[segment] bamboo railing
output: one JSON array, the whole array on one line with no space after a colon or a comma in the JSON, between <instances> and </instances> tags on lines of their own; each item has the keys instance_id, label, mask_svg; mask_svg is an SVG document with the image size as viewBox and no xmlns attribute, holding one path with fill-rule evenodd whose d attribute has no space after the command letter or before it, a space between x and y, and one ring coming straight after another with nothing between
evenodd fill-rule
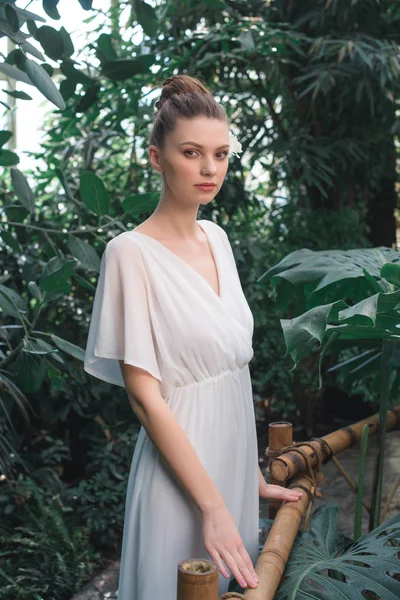
<instances>
[{"instance_id":1,"label":"bamboo railing","mask_svg":"<svg viewBox=\"0 0 400 600\"><path fill-rule=\"evenodd\" d=\"M318 462L327 462L331 455L336 455L359 442L364 425L369 425L369 438L377 433L379 418L379 413L373 416L346 427L338 430L319 439L315 439L305 445L298 444L297 447L289 450L279 457L272 459L270 466L270 472L272 477L281 484L292 478L297 474L304 471L307 467L305 456L308 457L312 466L316 466ZM393 429L400 425L400 406L397 406L388 411L387 420L387 430Z\"/></svg>"},{"instance_id":2,"label":"bamboo railing","mask_svg":"<svg viewBox=\"0 0 400 600\"><path fill-rule=\"evenodd\" d=\"M282 502L277 512L263 548L256 561L255 569L260 581L257 588L247 588L244 593L228 592L218 598L218 573L217 565L211 561L203 559L190 559L180 562L178 566L178 577L177 600L228 600L232 599L255 600L273 600L279 585L301 524L305 520L306 526L314 497L318 496L318 488L320 481L319 465L335 457L335 455L356 444L360 439L364 426L369 425L369 438L377 433L379 418L378 414L347 427L338 430L322 438L292 445L292 427L290 423L279 422L269 424L269 447L266 453L269 458L269 470L272 480L282 484L297 476L290 485L290 489L301 489L304 493L297 502ZM388 411L387 422L387 431L392 430L400 425L400 405ZM400 482L396 481L395 490ZM272 514L276 507L272 507ZM273 456L282 452L279 456Z\"/></svg>"}]
</instances>

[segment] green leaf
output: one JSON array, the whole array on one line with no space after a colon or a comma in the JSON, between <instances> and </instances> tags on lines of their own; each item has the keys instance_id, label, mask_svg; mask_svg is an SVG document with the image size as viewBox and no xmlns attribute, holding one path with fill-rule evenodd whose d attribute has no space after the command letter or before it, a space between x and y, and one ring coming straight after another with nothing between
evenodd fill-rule
<instances>
[{"instance_id":1,"label":"green leaf","mask_svg":"<svg viewBox=\"0 0 400 600\"><path fill-rule=\"evenodd\" d=\"M43 95L60 109L65 110L65 103L60 93L51 78L43 67L37 63L27 58L25 65L27 75L32 82Z\"/></svg>"},{"instance_id":2,"label":"green leaf","mask_svg":"<svg viewBox=\"0 0 400 600\"><path fill-rule=\"evenodd\" d=\"M21 21L30 20L34 21L45 22L44 18L30 11L17 7L13 1L14 0L3 0L3 4L4 2L5 1L11 3L13 3L15 11L16 11Z\"/></svg>"},{"instance_id":3,"label":"green leaf","mask_svg":"<svg viewBox=\"0 0 400 600\"><path fill-rule=\"evenodd\" d=\"M93 0L78 0L80 4L84 10L90 10L92 7Z\"/></svg>"},{"instance_id":4,"label":"green leaf","mask_svg":"<svg viewBox=\"0 0 400 600\"><path fill-rule=\"evenodd\" d=\"M93 82L93 80L83 72L75 68L73 61L70 59L66 59L61 63L60 68L61 72L70 80L74 81L76 83L81 83L85 85L91 85Z\"/></svg>"},{"instance_id":5,"label":"green leaf","mask_svg":"<svg viewBox=\"0 0 400 600\"><path fill-rule=\"evenodd\" d=\"M51 18L55 20L59 20L60 16L57 8L59 1L60 0L43 0L43 8L47 15Z\"/></svg>"},{"instance_id":6,"label":"green leaf","mask_svg":"<svg viewBox=\"0 0 400 600\"><path fill-rule=\"evenodd\" d=\"M66 79L61 82L60 87L60 92L64 99L66 101L74 95L76 88L77 84L76 81L73 81L69 79Z\"/></svg>"},{"instance_id":7,"label":"green leaf","mask_svg":"<svg viewBox=\"0 0 400 600\"><path fill-rule=\"evenodd\" d=\"M63 388L64 381L63 377L62 372L53 365L47 365L47 375L53 384L56 388L57 389L61 391Z\"/></svg>"},{"instance_id":8,"label":"green leaf","mask_svg":"<svg viewBox=\"0 0 400 600\"><path fill-rule=\"evenodd\" d=\"M34 196L26 178L25 177L22 172L15 168L11 168L11 177L13 186L18 198L20 202L28 211L33 212L35 207Z\"/></svg>"},{"instance_id":9,"label":"green leaf","mask_svg":"<svg viewBox=\"0 0 400 600\"><path fill-rule=\"evenodd\" d=\"M400 583L390 573L399 573L400 513L353 543L339 532L337 521L338 505L330 504L318 509L313 514L310 531L298 534L285 571L285 576L277 591L276 600L288 599L293 600L326 600L330 599L353 600L363 600L371 595L387 600L397 600L400 596Z\"/></svg>"},{"instance_id":10,"label":"green leaf","mask_svg":"<svg viewBox=\"0 0 400 600\"><path fill-rule=\"evenodd\" d=\"M91 290L89 291L95 292L96 288L93 284L88 281L87 281L76 273L74 274L74 278L78 284L85 288Z\"/></svg>"},{"instance_id":11,"label":"green leaf","mask_svg":"<svg viewBox=\"0 0 400 600\"><path fill-rule=\"evenodd\" d=\"M39 390L46 374L46 365L39 357L25 352L21 352L14 366L14 371L18 385L23 392L28 393L34 393Z\"/></svg>"},{"instance_id":12,"label":"green leaf","mask_svg":"<svg viewBox=\"0 0 400 600\"><path fill-rule=\"evenodd\" d=\"M13 249L16 253L21 254L22 254L22 250L17 239L14 238L10 231L8 231L2 230L0 235L4 242L6 244Z\"/></svg>"},{"instance_id":13,"label":"green leaf","mask_svg":"<svg viewBox=\"0 0 400 600\"><path fill-rule=\"evenodd\" d=\"M121 81L129 78L135 75L148 73L149 69L155 62L155 56L151 54L147 54L131 59L118 59L110 61L102 65L102 70L103 74L114 81Z\"/></svg>"},{"instance_id":14,"label":"green leaf","mask_svg":"<svg viewBox=\"0 0 400 600\"><path fill-rule=\"evenodd\" d=\"M12 97L23 100L32 100L32 97L30 96L26 93L22 91L13 91L3 90L5 93Z\"/></svg>"},{"instance_id":15,"label":"green leaf","mask_svg":"<svg viewBox=\"0 0 400 600\"><path fill-rule=\"evenodd\" d=\"M42 46L46 54L52 59L56 61L60 60L63 55L64 51L64 46L63 37L61 33L55 29L49 26L45 25L37 29L36 39Z\"/></svg>"},{"instance_id":16,"label":"green leaf","mask_svg":"<svg viewBox=\"0 0 400 600\"><path fill-rule=\"evenodd\" d=\"M58 351L58 350L43 340L41 339L30 338L28 339L24 338L24 346L23 351L31 354L44 355L51 354Z\"/></svg>"},{"instance_id":17,"label":"green leaf","mask_svg":"<svg viewBox=\"0 0 400 600\"><path fill-rule=\"evenodd\" d=\"M75 109L76 113L83 112L87 111L90 107L96 103L98 98L99 94L101 88L99 84L95 84L87 89L84 95L80 99Z\"/></svg>"},{"instance_id":18,"label":"green leaf","mask_svg":"<svg viewBox=\"0 0 400 600\"><path fill-rule=\"evenodd\" d=\"M382 266L381 271L381 276L391 283L397 287L400 287L400 264L387 263Z\"/></svg>"},{"instance_id":19,"label":"green leaf","mask_svg":"<svg viewBox=\"0 0 400 600\"><path fill-rule=\"evenodd\" d=\"M100 62L103 63L119 58L113 46L112 36L109 34L102 33L97 40L97 44L96 55Z\"/></svg>"},{"instance_id":20,"label":"green leaf","mask_svg":"<svg viewBox=\"0 0 400 600\"><path fill-rule=\"evenodd\" d=\"M374 326L376 319L379 294L374 295L364 299L358 303L339 312L339 321L341 322L345 321L357 325L361 325Z\"/></svg>"},{"instance_id":21,"label":"green leaf","mask_svg":"<svg viewBox=\"0 0 400 600\"><path fill-rule=\"evenodd\" d=\"M144 212L152 212L156 207L158 203L159 199L159 195L156 193L148 193L144 194L133 195L128 197L122 202L123 209L124 211L136 216L141 214Z\"/></svg>"},{"instance_id":22,"label":"green leaf","mask_svg":"<svg viewBox=\"0 0 400 600\"><path fill-rule=\"evenodd\" d=\"M331 320L337 320L337 316L340 310L347 308L349 307L342 299L336 302L315 307L303 314L293 319L281 319L281 324L287 348L285 356L290 353L294 361L298 361L300 357L307 351L314 350L320 348L327 328L327 322Z\"/></svg>"},{"instance_id":23,"label":"green leaf","mask_svg":"<svg viewBox=\"0 0 400 600\"><path fill-rule=\"evenodd\" d=\"M400 263L400 253L396 250L384 247L344 250L313 251L306 249L298 250L290 254L277 264L264 273L260 279L270 280L271 284L279 286L282 279L290 282L295 286L303 286L307 284L311 284L307 292L308 307L326 303L327 298L331 299L348 298L357 302L371 294L371 287L370 280L365 278L364 269L373 277L378 279L385 292L391 291L381 272L382 266L386 263ZM352 293L350 287L354 280L357 280L357 285L353 288L357 293Z\"/></svg>"},{"instance_id":24,"label":"green leaf","mask_svg":"<svg viewBox=\"0 0 400 600\"><path fill-rule=\"evenodd\" d=\"M9 205L5 207L4 206L4 210L7 215L8 219L12 221L16 221L20 223L22 223L29 213L26 209L25 207L18 205Z\"/></svg>"},{"instance_id":25,"label":"green leaf","mask_svg":"<svg viewBox=\"0 0 400 600\"><path fill-rule=\"evenodd\" d=\"M43 63L40 65L50 77L51 78L52 78L54 73L54 69L50 64L46 63Z\"/></svg>"},{"instance_id":26,"label":"green leaf","mask_svg":"<svg viewBox=\"0 0 400 600\"><path fill-rule=\"evenodd\" d=\"M60 0L43 0L43 8L49 9L53 9L57 8L58 5Z\"/></svg>"},{"instance_id":27,"label":"green leaf","mask_svg":"<svg viewBox=\"0 0 400 600\"><path fill-rule=\"evenodd\" d=\"M18 164L20 159L19 159L18 155L13 152L10 151L5 149L1 149L0 152L0 165L3 166L12 166Z\"/></svg>"},{"instance_id":28,"label":"green leaf","mask_svg":"<svg viewBox=\"0 0 400 600\"><path fill-rule=\"evenodd\" d=\"M22 51L23 49L25 53L29 53L30 54L39 60L45 62L45 56L34 46L30 43L30 42L26 41L24 43L19 45ZM15 63L21 68L23 68L22 64Z\"/></svg>"},{"instance_id":29,"label":"green leaf","mask_svg":"<svg viewBox=\"0 0 400 600\"><path fill-rule=\"evenodd\" d=\"M142 0L134 0L133 7L134 5L137 20L143 29L144 32L151 38L155 37L158 29L158 20L157 15L153 7Z\"/></svg>"},{"instance_id":30,"label":"green leaf","mask_svg":"<svg viewBox=\"0 0 400 600\"><path fill-rule=\"evenodd\" d=\"M53 334L51 337L53 341L59 349L83 362L85 355L85 351L79 347Z\"/></svg>"},{"instance_id":31,"label":"green leaf","mask_svg":"<svg viewBox=\"0 0 400 600\"><path fill-rule=\"evenodd\" d=\"M33 85L31 80L25 72L18 68L12 65L2 62L4 63L0 63L0 71L6 74L7 76L19 81L23 82L29 85Z\"/></svg>"},{"instance_id":32,"label":"green leaf","mask_svg":"<svg viewBox=\"0 0 400 600\"><path fill-rule=\"evenodd\" d=\"M14 65L19 68L19 69L24 70L24 66L26 57L24 53L20 48L16 48L9 52L9 53L6 58L6 63L12 65Z\"/></svg>"},{"instance_id":33,"label":"green leaf","mask_svg":"<svg viewBox=\"0 0 400 600\"><path fill-rule=\"evenodd\" d=\"M29 281L27 286L30 292L34 298L40 301L42 300L42 293L40 289L37 284L33 281Z\"/></svg>"},{"instance_id":34,"label":"green leaf","mask_svg":"<svg viewBox=\"0 0 400 600\"><path fill-rule=\"evenodd\" d=\"M61 27L59 31L60 34L62 39L63 45L63 55L67 57L71 57L75 50L74 47L71 37L64 27Z\"/></svg>"},{"instance_id":35,"label":"green leaf","mask_svg":"<svg viewBox=\"0 0 400 600\"><path fill-rule=\"evenodd\" d=\"M9 131L5 130L1 130L0 133L0 147L1 147L8 142L11 137L12 137L13 133Z\"/></svg>"},{"instance_id":36,"label":"green leaf","mask_svg":"<svg viewBox=\"0 0 400 600\"><path fill-rule=\"evenodd\" d=\"M88 270L92 270L98 272L100 271L100 259L95 249L86 242L76 236L70 235L68 241L68 245L72 255L80 262L82 267Z\"/></svg>"},{"instance_id":37,"label":"green leaf","mask_svg":"<svg viewBox=\"0 0 400 600\"><path fill-rule=\"evenodd\" d=\"M102 180L91 171L86 170L82 174L80 180L80 195L83 202L89 210L93 211L96 215L102 215L107 213L109 209L109 197Z\"/></svg>"},{"instance_id":38,"label":"green leaf","mask_svg":"<svg viewBox=\"0 0 400 600\"><path fill-rule=\"evenodd\" d=\"M4 313L15 317L19 319L20 317L20 313L26 313L27 309L24 301L18 293L4 285L0 283L0 306Z\"/></svg>"},{"instance_id":39,"label":"green leaf","mask_svg":"<svg viewBox=\"0 0 400 600\"><path fill-rule=\"evenodd\" d=\"M73 267L76 263L72 260L64 262L58 257L53 257L45 266L42 277L39 282L39 287L47 292L58 293L70 293L71 287L68 280L73 273Z\"/></svg>"},{"instance_id":40,"label":"green leaf","mask_svg":"<svg viewBox=\"0 0 400 600\"><path fill-rule=\"evenodd\" d=\"M0 31L3 36L6 36L12 40L15 44L19 44L24 42L28 36L26 34L19 31L15 31L11 26L7 20L0 18Z\"/></svg>"},{"instance_id":41,"label":"green leaf","mask_svg":"<svg viewBox=\"0 0 400 600\"><path fill-rule=\"evenodd\" d=\"M35 38L36 34L38 28L34 20L30 19L28 19L26 24L27 26L27 28L31 36ZM45 21L44 18L43 20Z\"/></svg>"},{"instance_id":42,"label":"green leaf","mask_svg":"<svg viewBox=\"0 0 400 600\"><path fill-rule=\"evenodd\" d=\"M61 17L57 9L44 9L46 13L51 19L56 20L60 20L61 18Z\"/></svg>"},{"instance_id":43,"label":"green leaf","mask_svg":"<svg viewBox=\"0 0 400 600\"><path fill-rule=\"evenodd\" d=\"M5 12L6 18L11 28L14 32L17 32L20 26L18 15L15 9L9 4L7 4L5 10Z\"/></svg>"}]
</instances>

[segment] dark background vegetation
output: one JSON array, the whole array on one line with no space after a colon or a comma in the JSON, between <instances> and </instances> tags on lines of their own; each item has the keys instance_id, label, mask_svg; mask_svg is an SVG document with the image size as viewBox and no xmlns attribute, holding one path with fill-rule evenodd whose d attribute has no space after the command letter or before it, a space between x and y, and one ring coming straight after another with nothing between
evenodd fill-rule
<instances>
[{"instance_id":1,"label":"dark background vegetation","mask_svg":"<svg viewBox=\"0 0 400 600\"><path fill-rule=\"evenodd\" d=\"M227 231L237 262L242 285L255 319L251 370L260 447L263 452L268 420L292 420L298 439L318 435L377 411L377 385L367 378L354 384L350 395L341 388L340 374L325 372L323 389L317 390L317 362L313 355L291 372L279 319L295 315L277 312L275 290L258 282L263 273L292 251L304 247L312 250L364 248L379 246L396 247L396 218L398 206L399 61L400 3L371 0L305 0L298 2L283 0L224 0L157 2L151 6L141 0L111 2L100 27L94 27L84 51L78 54L57 16L57 2L43 1L49 17L46 25L29 17L23 25L45 55L37 64L57 82L58 96L39 77L34 82L55 106L43 126L45 133L31 173L20 173L16 154L1 150L0 328L0 456L3 475L0 484L0 576L3 598L70 598L94 572L119 555L127 477L139 426L123 390L90 377L83 370L82 361L101 256L108 240L146 219L157 205L160 181L147 162L146 151L154 98L166 76L183 72L200 78L225 107L245 152L240 159L232 156L228 177L218 197L208 206L200 207L198 218L214 220ZM34 77L28 49L21 39L2 65ZM13 24L12 1L0 3L0 33L9 35L4 23ZM351 355L351 350L326 360L324 368ZM81 0L89 19L101 9ZM2 131L2 146L10 137Z\"/></svg>"}]
</instances>

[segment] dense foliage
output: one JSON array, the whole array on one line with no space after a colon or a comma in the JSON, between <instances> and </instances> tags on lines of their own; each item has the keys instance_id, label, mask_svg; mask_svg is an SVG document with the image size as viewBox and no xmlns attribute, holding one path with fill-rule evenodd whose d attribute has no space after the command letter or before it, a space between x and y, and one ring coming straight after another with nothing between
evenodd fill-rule
<instances>
[{"instance_id":1,"label":"dense foliage","mask_svg":"<svg viewBox=\"0 0 400 600\"><path fill-rule=\"evenodd\" d=\"M201 77L226 109L245 152L242 159L231 158L228 178L215 202L199 211L199 218L213 219L225 228L231 240L244 290L255 317L254 356L251 367L257 414L262 415L266 403L273 416L289 418L312 434L316 415L322 415L322 393L317 388L315 362L304 362L301 370L289 371L274 289L260 285L259 278L266 269L299 248L317 251L386 245L395 243L396 141L399 129L395 111L398 100L400 68L396 56L400 14L395 2L370 0L321 2L245 1L173 2L113 1L99 26L94 19L87 46L78 56L65 28L56 29L58 1L43 1L51 26L18 8L15 1L0 0L0 34L9 36L17 45L0 66L0 71L36 86L57 107L44 125L45 135L30 174L18 170L19 155L3 148L12 132L0 132L0 163L4 168L0 181L1 230L0 339L0 467L5 476L0 485L0 534L20 549L27 539L31 515L46 528L50 514L57 524L48 540L36 536L37 550L51 555L51 543L68 545L63 568L54 560L59 578L40 579L27 567L24 586L45 598L69 598L74 591L70 576L80 563L75 592L101 555L113 556L119 549L127 474L139 426L123 390L89 378L81 366L100 257L108 240L149 216L157 204L160 181L146 160L147 136L151 125L152 101L165 76L182 71ZM10 597L24 598L13 570L6 579L4 567L0 572ZM373 388L360 383L361 394L376 401ZM10 564L12 554L0 555L0 568ZM337 385L338 379L331 373L325 382ZM15 96L30 105L20 91ZM92 2L78 1L87 10Z\"/></svg>"}]
</instances>

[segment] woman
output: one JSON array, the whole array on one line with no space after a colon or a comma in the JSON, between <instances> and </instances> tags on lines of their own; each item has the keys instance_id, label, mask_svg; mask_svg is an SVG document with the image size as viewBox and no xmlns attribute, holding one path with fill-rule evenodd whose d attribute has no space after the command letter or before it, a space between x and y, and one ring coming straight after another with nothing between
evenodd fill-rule
<instances>
[{"instance_id":1,"label":"woman","mask_svg":"<svg viewBox=\"0 0 400 600\"><path fill-rule=\"evenodd\" d=\"M176 600L177 563L186 558L209 558L217 564L219 571L219 595L228 590L230 573L244 587L257 587L258 580L253 566L258 554L259 495L295 501L302 494L279 486L268 486L259 470L252 390L248 364L252 357L253 317L242 290L230 243L224 230L212 221L196 219L199 206L210 203L221 188L227 171L230 145L229 124L225 111L197 79L182 75L166 78L158 103L148 151L151 164L162 176L163 188L158 206L151 216L135 229L122 233L109 242L103 255L92 315L85 359L85 371L101 379L125 387L131 404L142 425L134 453L127 490L118 598L122 600Z\"/></svg>"}]
</instances>

